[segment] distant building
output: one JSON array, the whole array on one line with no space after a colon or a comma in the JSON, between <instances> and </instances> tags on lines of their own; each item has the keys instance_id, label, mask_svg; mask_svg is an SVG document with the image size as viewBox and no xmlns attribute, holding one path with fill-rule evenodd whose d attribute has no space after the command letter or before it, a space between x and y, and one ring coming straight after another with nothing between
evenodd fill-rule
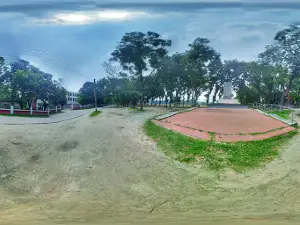
<instances>
[{"instance_id":1,"label":"distant building","mask_svg":"<svg viewBox=\"0 0 300 225\"><path fill-rule=\"evenodd\" d=\"M66 99L67 97L67 103L66 107L69 108L76 108L80 107L80 104L78 102L78 95L80 95L76 92L72 92L68 91L67 94Z\"/></svg>"}]
</instances>

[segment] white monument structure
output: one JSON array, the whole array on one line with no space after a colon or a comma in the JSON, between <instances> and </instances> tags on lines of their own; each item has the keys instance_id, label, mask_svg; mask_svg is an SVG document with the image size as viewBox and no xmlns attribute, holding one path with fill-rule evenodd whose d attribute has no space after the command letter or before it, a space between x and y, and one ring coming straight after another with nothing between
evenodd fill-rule
<instances>
[{"instance_id":1,"label":"white monument structure","mask_svg":"<svg viewBox=\"0 0 300 225\"><path fill-rule=\"evenodd\" d=\"M232 93L232 82L228 82L224 84L223 89L223 98L219 99L218 103L225 104L240 104L237 99L232 99L233 94Z\"/></svg>"}]
</instances>

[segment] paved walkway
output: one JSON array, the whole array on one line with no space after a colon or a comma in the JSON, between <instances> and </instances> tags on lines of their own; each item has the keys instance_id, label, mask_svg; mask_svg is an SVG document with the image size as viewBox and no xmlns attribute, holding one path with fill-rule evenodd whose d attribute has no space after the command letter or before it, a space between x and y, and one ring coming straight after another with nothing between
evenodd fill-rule
<instances>
[{"instance_id":1,"label":"paved walkway","mask_svg":"<svg viewBox=\"0 0 300 225\"><path fill-rule=\"evenodd\" d=\"M263 115L251 109L218 109L208 108L206 109L196 109L192 111L178 114L158 121L153 121L158 125L192 137L209 140L213 134L215 141L226 142L247 141L260 140L284 134L296 129L280 121Z\"/></svg>"},{"instance_id":2,"label":"paved walkway","mask_svg":"<svg viewBox=\"0 0 300 225\"><path fill-rule=\"evenodd\" d=\"M0 114L0 124L9 125L14 125L33 124L45 124L56 123L64 121L73 119L81 116L90 114L94 109L89 109L85 110L73 110L75 111L69 110L64 110L64 112L63 113L59 113L46 118L32 117L34 118L22 117L15 117L1 116Z\"/></svg>"}]
</instances>

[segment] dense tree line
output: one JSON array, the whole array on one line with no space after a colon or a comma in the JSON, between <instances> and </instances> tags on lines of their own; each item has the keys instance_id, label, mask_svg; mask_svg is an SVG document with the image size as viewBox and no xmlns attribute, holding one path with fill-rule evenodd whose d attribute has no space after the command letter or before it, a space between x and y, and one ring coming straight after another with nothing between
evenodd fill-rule
<instances>
[{"instance_id":1,"label":"dense tree line","mask_svg":"<svg viewBox=\"0 0 300 225\"><path fill-rule=\"evenodd\" d=\"M247 62L236 60L228 60L222 61L220 53L210 46L210 41L205 38L197 38L190 44L185 52L169 55L167 50L171 45L171 41L162 39L159 34L152 32L145 33L135 32L125 34L111 55L111 59L103 65L108 76L97 81L96 86L97 97L100 103L113 103L126 106L140 104L141 110L145 103L166 104L187 104L196 105L200 95L205 94L207 104L216 102L223 94L223 85L227 82L232 82L236 98L243 104L258 102L269 104L285 104L288 92L293 103L300 104L300 82L299 77L300 73L300 24L293 24L288 28L278 32L274 38L274 43L266 47L265 51L258 55L258 61ZM94 100L93 89L95 84L86 82L80 90L80 103L93 104Z\"/></svg>"},{"instance_id":2,"label":"dense tree line","mask_svg":"<svg viewBox=\"0 0 300 225\"><path fill-rule=\"evenodd\" d=\"M4 58L0 56L0 102L9 102L12 104L19 103L21 109L26 109L30 108L32 103L39 99L43 102L43 108L45 109L49 104L56 105L62 105L66 104L66 89L63 88L58 81L54 80L52 75L44 72L33 66L28 62L24 60L19 60L14 62L10 64L6 64Z\"/></svg>"}]
</instances>

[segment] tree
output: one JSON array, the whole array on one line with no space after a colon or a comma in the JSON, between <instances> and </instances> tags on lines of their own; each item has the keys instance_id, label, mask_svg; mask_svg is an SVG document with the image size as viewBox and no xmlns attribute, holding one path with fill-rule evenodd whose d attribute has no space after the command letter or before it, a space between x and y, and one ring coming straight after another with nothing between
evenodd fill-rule
<instances>
[{"instance_id":1,"label":"tree","mask_svg":"<svg viewBox=\"0 0 300 225\"><path fill-rule=\"evenodd\" d=\"M11 93L9 88L8 85L0 84L0 101L9 101L10 99L10 97Z\"/></svg>"},{"instance_id":2,"label":"tree","mask_svg":"<svg viewBox=\"0 0 300 225\"><path fill-rule=\"evenodd\" d=\"M31 104L35 96L36 96L37 90L39 86L38 79L38 75L34 73L28 71L18 70L12 74L11 87L10 85L11 91L11 99L12 103L14 101L18 102L21 108L22 109L24 109L27 105L29 108Z\"/></svg>"},{"instance_id":3,"label":"tree","mask_svg":"<svg viewBox=\"0 0 300 225\"><path fill-rule=\"evenodd\" d=\"M281 105L284 105L285 93L289 93L292 86L293 81L300 76L300 38L299 40L300 34L300 23L296 23L289 26L289 28L283 30L278 32L277 33L274 38L275 42L274 44L267 46L265 52L261 53L259 57L263 62L278 66L287 67L290 73L287 84L285 86L282 91Z\"/></svg>"},{"instance_id":4,"label":"tree","mask_svg":"<svg viewBox=\"0 0 300 225\"><path fill-rule=\"evenodd\" d=\"M235 89L237 93L237 97L242 104L246 104L256 102L260 102L268 104L277 104L280 100L280 93L282 85L285 83L287 71L286 69L279 66L275 66L254 61L254 62L241 63L242 68L241 71L242 71L238 77L234 79Z\"/></svg>"},{"instance_id":5,"label":"tree","mask_svg":"<svg viewBox=\"0 0 300 225\"><path fill-rule=\"evenodd\" d=\"M5 61L3 57L0 56L0 101L9 101L10 95L10 91L9 87L5 81L3 76L6 71Z\"/></svg>"},{"instance_id":6,"label":"tree","mask_svg":"<svg viewBox=\"0 0 300 225\"><path fill-rule=\"evenodd\" d=\"M82 105L94 105L95 101L94 94L94 88L95 86L93 82L85 82L82 87L79 91L78 102Z\"/></svg>"},{"instance_id":7,"label":"tree","mask_svg":"<svg viewBox=\"0 0 300 225\"><path fill-rule=\"evenodd\" d=\"M167 53L167 47L171 46L171 41L162 39L160 34L150 31L145 34L141 32L136 32L126 33L118 44L116 48L112 53L111 61L119 62L123 69L133 75L137 80L137 84L138 90L141 94L140 105L140 109L143 109L145 90L145 80L146 72L152 71L149 73L152 74L157 68L161 60Z\"/></svg>"},{"instance_id":8,"label":"tree","mask_svg":"<svg viewBox=\"0 0 300 225\"><path fill-rule=\"evenodd\" d=\"M224 84L225 80L223 72L223 64L220 57L220 54L215 54L210 62L209 61L208 68L209 73L208 82L208 90L206 96L207 100L206 101L207 106L209 103L209 99L212 92L215 88L215 90L213 98L213 103L215 103L217 94L218 94L221 89L222 85Z\"/></svg>"},{"instance_id":9,"label":"tree","mask_svg":"<svg viewBox=\"0 0 300 225\"><path fill-rule=\"evenodd\" d=\"M53 89L50 96L49 97L49 102L54 105L58 105L65 106L63 105L67 104L67 90L65 88L61 87L60 83L56 81L54 81L52 87Z\"/></svg>"},{"instance_id":10,"label":"tree","mask_svg":"<svg viewBox=\"0 0 300 225\"><path fill-rule=\"evenodd\" d=\"M190 49L187 51L185 59L186 71L188 78L188 87L192 93L192 105L196 105L196 103L201 94L209 88L209 71L207 65L216 58L218 54L213 48L208 45L211 42L205 38L196 38L191 45L189 44Z\"/></svg>"},{"instance_id":11,"label":"tree","mask_svg":"<svg viewBox=\"0 0 300 225\"><path fill-rule=\"evenodd\" d=\"M180 70L178 70L179 66L178 61L176 61L176 55L172 55L174 56L167 56L161 61L160 66L157 71L156 76L158 79L163 85L163 92L166 93L165 98L165 102L169 101L169 105L171 108L171 104L173 103L173 93L175 92L176 88L178 85L178 81L180 74ZM161 94L162 90L158 90L159 94ZM168 100L166 99L169 98Z\"/></svg>"},{"instance_id":12,"label":"tree","mask_svg":"<svg viewBox=\"0 0 300 225\"><path fill-rule=\"evenodd\" d=\"M38 99L42 99L45 110L50 102L51 103L56 105L59 104L64 105L66 102L66 90L62 88L59 82L53 80L53 76L51 74L45 73L39 69L33 66L28 62L20 59L10 64L3 72L0 77L0 99L6 101L10 101L11 103L18 102L22 109L26 108L30 108L32 103Z\"/></svg>"},{"instance_id":13,"label":"tree","mask_svg":"<svg viewBox=\"0 0 300 225\"><path fill-rule=\"evenodd\" d=\"M5 62L4 58L0 56L0 76L2 76L5 71L6 67L5 69Z\"/></svg>"}]
</instances>

